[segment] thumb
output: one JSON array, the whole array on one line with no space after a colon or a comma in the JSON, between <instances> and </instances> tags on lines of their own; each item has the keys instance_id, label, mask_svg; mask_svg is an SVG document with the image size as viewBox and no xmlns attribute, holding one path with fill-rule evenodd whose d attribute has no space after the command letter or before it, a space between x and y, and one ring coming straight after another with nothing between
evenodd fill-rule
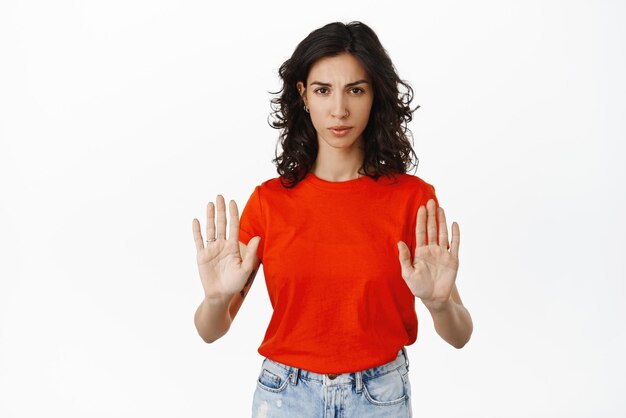
<instances>
[{"instance_id":1,"label":"thumb","mask_svg":"<svg viewBox=\"0 0 626 418\"><path fill-rule=\"evenodd\" d=\"M402 271L402 276L407 277L412 267L409 248L407 246L403 241L398 241L397 245L399 252L399 259Z\"/></svg>"},{"instance_id":2,"label":"thumb","mask_svg":"<svg viewBox=\"0 0 626 418\"><path fill-rule=\"evenodd\" d=\"M244 258L242 262L242 267L247 270L253 270L255 263L258 258L257 253L258 247L261 240L261 236L255 236L249 240Z\"/></svg>"}]
</instances>

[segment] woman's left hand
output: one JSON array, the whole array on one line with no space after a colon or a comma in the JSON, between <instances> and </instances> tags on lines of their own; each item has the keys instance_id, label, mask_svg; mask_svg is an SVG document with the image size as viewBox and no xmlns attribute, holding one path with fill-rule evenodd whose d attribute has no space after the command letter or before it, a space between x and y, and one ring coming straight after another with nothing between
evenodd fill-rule
<instances>
[{"instance_id":1,"label":"woman's left hand","mask_svg":"<svg viewBox=\"0 0 626 418\"><path fill-rule=\"evenodd\" d=\"M415 254L412 264L409 249L403 241L398 241L399 257L403 277L414 296L421 298L424 303L430 303L435 306L446 303L450 300L453 287L456 279L459 263L458 254L460 238L459 226L455 221L452 225L452 239L449 252L448 248L448 231L444 211L441 207L437 208L434 200L430 199L425 208L422 204L417 213ZM439 218L439 235L437 238L436 210ZM426 244L426 230L428 234L428 244Z\"/></svg>"}]
</instances>

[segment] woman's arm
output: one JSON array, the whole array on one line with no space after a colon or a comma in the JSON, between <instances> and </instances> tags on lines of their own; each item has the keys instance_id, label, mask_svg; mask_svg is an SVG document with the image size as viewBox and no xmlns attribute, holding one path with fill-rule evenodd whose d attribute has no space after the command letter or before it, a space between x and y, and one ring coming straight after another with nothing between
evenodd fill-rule
<instances>
[{"instance_id":1,"label":"woman's arm","mask_svg":"<svg viewBox=\"0 0 626 418\"><path fill-rule=\"evenodd\" d=\"M195 312L194 322L199 334L205 342L211 343L223 336L229 329L235 316L241 305L243 298L248 291L260 264L257 254L258 247L261 237L257 236L251 238L246 246L238 240L240 228L238 209L234 200L229 201L230 221L229 237L226 237L227 223L225 201L222 195L218 195L215 206L212 201L207 204L206 240L203 239L199 221L195 217L192 222L192 230L197 253L196 257L199 273L205 296L202 302Z\"/></svg>"},{"instance_id":2,"label":"woman's arm","mask_svg":"<svg viewBox=\"0 0 626 418\"><path fill-rule=\"evenodd\" d=\"M469 340L473 330L473 324L469 312L463 305L455 283L459 265L460 230L457 222L452 223L452 241L448 246L448 233L445 215L443 208L437 207L434 199L429 199L426 206L422 206L418 209L416 225L416 240L415 255L413 261L408 247L403 241L398 241L399 257L403 277L414 296L419 297L431 313L437 333L447 342L457 348L462 348ZM439 229L437 225L437 212L439 216ZM428 235L428 244L426 244L426 235Z\"/></svg>"},{"instance_id":3,"label":"woman's arm","mask_svg":"<svg viewBox=\"0 0 626 418\"><path fill-rule=\"evenodd\" d=\"M473 323L469 312L462 303L456 284L454 284L451 294L451 298L445 302L423 302L430 312L434 323L435 328L439 336L451 345L459 349L463 347L469 340L473 331Z\"/></svg>"},{"instance_id":4,"label":"woman's arm","mask_svg":"<svg viewBox=\"0 0 626 418\"><path fill-rule=\"evenodd\" d=\"M260 265L260 260L256 259L253 264L253 270L241 291L229 297L223 297L209 298L205 296L204 300L197 309L194 318L195 325L199 334L205 342L212 343L227 333L245 298L250 289ZM243 259L248 249L247 245L239 242L240 252Z\"/></svg>"},{"instance_id":5,"label":"woman's arm","mask_svg":"<svg viewBox=\"0 0 626 418\"><path fill-rule=\"evenodd\" d=\"M207 343L212 343L226 334L229 329L232 322L228 307L230 303L230 299L209 299L206 296L197 309L194 318L194 322L199 335ZM232 298L239 297L236 293Z\"/></svg>"}]
</instances>

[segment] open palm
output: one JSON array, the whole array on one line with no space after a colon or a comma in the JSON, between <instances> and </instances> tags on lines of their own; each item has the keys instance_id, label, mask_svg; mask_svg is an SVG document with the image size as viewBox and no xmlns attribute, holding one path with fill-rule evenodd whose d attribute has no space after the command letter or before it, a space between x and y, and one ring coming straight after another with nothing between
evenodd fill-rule
<instances>
[{"instance_id":1,"label":"open palm","mask_svg":"<svg viewBox=\"0 0 626 418\"><path fill-rule=\"evenodd\" d=\"M398 245L399 251L399 258L402 270L402 275L412 293L426 302L444 302L449 299L456 279L459 263L458 253L460 238L459 226L455 221L452 225L452 241L449 247L446 219L443 208L437 208L434 200L430 199L425 207L421 205L417 213L415 250L412 263L409 249L403 241L399 241ZM437 237L437 229L436 212L439 219L439 233ZM428 234L428 244L426 244L426 234Z\"/></svg>"},{"instance_id":2,"label":"open palm","mask_svg":"<svg viewBox=\"0 0 626 418\"><path fill-rule=\"evenodd\" d=\"M211 298L229 298L243 288L253 271L258 246L261 237L253 237L248 244L248 248L242 260L239 242L239 220L237 204L231 200L229 204L230 224L229 235L226 239L226 228L227 224L224 198L218 194L217 201L217 236L215 221L215 207L211 201L207 206L207 218L206 231L207 241L205 247L200 229L200 225L198 219L193 219L192 228L197 251L197 261L199 273L206 297Z\"/></svg>"}]
</instances>

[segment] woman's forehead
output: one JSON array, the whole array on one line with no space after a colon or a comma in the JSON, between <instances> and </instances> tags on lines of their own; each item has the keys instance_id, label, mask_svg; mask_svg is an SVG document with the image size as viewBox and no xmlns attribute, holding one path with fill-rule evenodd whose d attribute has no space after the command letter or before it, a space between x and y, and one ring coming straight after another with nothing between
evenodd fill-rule
<instances>
[{"instance_id":1,"label":"woman's forehead","mask_svg":"<svg viewBox=\"0 0 626 418\"><path fill-rule=\"evenodd\" d=\"M328 57L324 57L315 62L309 71L308 82L318 81L322 83L326 83L330 84L339 83L342 85L354 82L363 79L368 80L367 74L365 70L358 60L351 54L345 53L337 56Z\"/></svg>"}]
</instances>

